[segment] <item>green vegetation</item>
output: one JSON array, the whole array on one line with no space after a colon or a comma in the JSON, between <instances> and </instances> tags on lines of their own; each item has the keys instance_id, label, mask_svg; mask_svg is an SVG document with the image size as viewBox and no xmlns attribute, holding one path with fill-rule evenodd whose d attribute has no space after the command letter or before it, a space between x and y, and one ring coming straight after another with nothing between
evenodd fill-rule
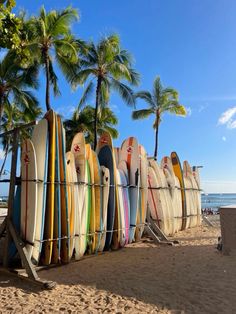
<instances>
[{"instance_id":1,"label":"green vegetation","mask_svg":"<svg viewBox=\"0 0 236 314\"><path fill-rule=\"evenodd\" d=\"M78 132L85 132L86 141L92 143L95 150L97 143L97 137L105 130L110 132L113 138L118 137L117 125L118 119L109 107L112 92L118 93L125 104L134 108L136 100L140 98L147 102L149 108L133 111L133 119L147 118L151 113L155 115L154 127L155 131L155 145L154 156L157 157L158 143L158 133L162 115L166 112L182 115L186 115L186 109L179 103L177 91L171 88L163 88L159 76L155 79L152 93L145 91L136 92L132 89L139 84L140 76L133 66L133 60L130 52L122 48L119 35L115 34L103 37L96 43L87 42L74 35L71 28L73 23L79 20L78 10L70 7L60 11L52 10L48 12L42 7L38 16L27 17L26 13L13 14L12 10L16 4L14 0L0 0L0 48L4 56L0 60L0 133L9 130L17 125L35 120L43 111L39 108L45 104L38 101L33 92L39 88L39 82L45 79L45 100L46 110L51 109L50 93L52 88L54 96L60 95L58 80L56 69L59 69L72 89L82 85L85 87L77 108L70 118L65 121L68 149L69 149L73 136ZM7 157L11 144L11 139L7 136L2 143ZM5 166L5 159L0 172L0 176ZM22 133L22 138L28 135Z\"/></svg>"},{"instance_id":2,"label":"green vegetation","mask_svg":"<svg viewBox=\"0 0 236 314\"><path fill-rule=\"evenodd\" d=\"M4 113L2 119L2 126L1 126L3 133L13 129L15 127L28 123L37 119L42 114L40 107L35 103L29 107L22 106L19 110L19 104L7 102L4 108ZM3 162L0 169L0 178L2 174L5 166L5 165L8 154L11 150L12 140L12 135L5 135L4 137L0 138L4 153L4 157ZM23 139L29 136L29 130L22 129L20 133L20 137L19 139L21 143Z\"/></svg>"},{"instance_id":3,"label":"green vegetation","mask_svg":"<svg viewBox=\"0 0 236 314\"><path fill-rule=\"evenodd\" d=\"M37 89L38 85L38 74L37 67L34 63L27 68L23 68L19 65L17 63L13 54L10 51L0 62L0 128L3 114L8 106L12 103L17 105L21 108L31 110L34 106L38 106L38 101L35 97L30 89Z\"/></svg>"},{"instance_id":4,"label":"green vegetation","mask_svg":"<svg viewBox=\"0 0 236 314\"><path fill-rule=\"evenodd\" d=\"M151 115L155 116L153 127L155 130L155 141L154 158L157 159L158 141L158 137L159 127L161 120L162 115L166 112L172 113L173 114L185 116L186 114L186 110L184 106L179 103L178 96L178 92L174 89L170 87L164 88L161 83L160 77L156 77L153 84L153 90L151 94L149 91L140 91L135 94L135 98L137 99L139 98L144 100L148 104L148 108L146 109L137 110L133 111L132 116L134 120L147 118Z\"/></svg>"},{"instance_id":5,"label":"green vegetation","mask_svg":"<svg viewBox=\"0 0 236 314\"><path fill-rule=\"evenodd\" d=\"M43 6L40 11L39 17L32 17L28 24L28 37L29 41L26 45L27 48L34 57L38 64L38 65L43 67L45 71L46 81L46 97L45 101L47 110L51 110L50 99L50 86L52 86L55 97L60 94L57 82L58 79L53 66L53 61L55 60L60 68L66 79L70 81L72 79L78 58L79 41L75 40L71 33L71 23L79 18L77 11L69 7L65 10L59 11L54 10L47 13Z\"/></svg>"},{"instance_id":6,"label":"green vegetation","mask_svg":"<svg viewBox=\"0 0 236 314\"><path fill-rule=\"evenodd\" d=\"M74 136L79 132L84 132L87 143L92 143L94 140L94 121L95 109L90 106L86 106L80 111L77 110L73 113L72 118L65 121L64 124L66 130L67 144L67 150L70 150L70 146L72 142ZM104 131L109 131L113 138L117 138L119 134L115 127L118 123L118 119L109 107L104 107L99 110L97 118L97 131L100 136Z\"/></svg>"},{"instance_id":7,"label":"green vegetation","mask_svg":"<svg viewBox=\"0 0 236 314\"><path fill-rule=\"evenodd\" d=\"M74 85L83 84L89 80L89 82L86 88L79 104L79 109L84 105L88 98L94 91L94 86L96 97L95 104L94 127L94 149L96 149L97 141L97 127L98 115L100 108L108 105L110 97L111 90L118 92L126 104L133 106L134 104L133 92L131 88L123 82L124 80L132 85L138 85L139 81L139 75L132 67L132 58L130 54L127 50L121 50L120 41L119 35L115 34L101 39L97 44L91 43L88 46L88 52L80 61L80 69L73 81ZM93 81L95 78L95 87Z\"/></svg>"}]
</instances>

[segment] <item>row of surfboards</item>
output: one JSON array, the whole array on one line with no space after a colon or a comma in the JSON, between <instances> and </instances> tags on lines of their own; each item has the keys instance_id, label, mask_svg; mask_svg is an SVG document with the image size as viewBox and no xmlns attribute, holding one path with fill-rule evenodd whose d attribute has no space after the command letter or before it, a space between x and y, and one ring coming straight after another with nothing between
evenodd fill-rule
<instances>
[{"instance_id":1,"label":"row of surfboards","mask_svg":"<svg viewBox=\"0 0 236 314\"><path fill-rule=\"evenodd\" d=\"M197 168L193 169L185 161L182 169L176 152L171 154L171 158L167 157L163 158L160 166L152 159L148 159L144 147L138 144L137 140L133 137L127 139L122 143L121 148L114 148L110 134L106 132L100 136L96 151L92 150L90 144L86 144L83 132L76 134L71 144L71 150L66 153L66 141L65 132L61 119L54 111L50 110L45 116L34 128L31 139L24 140L21 151L21 186L17 187L14 204L13 221L22 238L25 242L28 255L35 264L47 265L60 262L67 263L71 258L80 259L86 252L92 254L104 250L117 249L141 238L144 230L147 208L149 207L151 215L166 235L170 235L177 231L200 224L200 183ZM16 250L12 243L9 253L12 258L15 254Z\"/></svg>"}]
</instances>

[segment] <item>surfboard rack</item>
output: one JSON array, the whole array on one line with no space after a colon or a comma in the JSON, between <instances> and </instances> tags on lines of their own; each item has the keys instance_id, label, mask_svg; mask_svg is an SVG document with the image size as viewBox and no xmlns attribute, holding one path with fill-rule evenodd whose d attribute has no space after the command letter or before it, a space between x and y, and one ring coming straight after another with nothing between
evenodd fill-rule
<instances>
[{"instance_id":1,"label":"surfboard rack","mask_svg":"<svg viewBox=\"0 0 236 314\"><path fill-rule=\"evenodd\" d=\"M51 289L55 287L57 283L50 281L46 281L39 278L36 271L35 267L32 263L27 254L24 241L20 237L15 228L12 220L13 212L15 189L17 179L16 176L17 167L18 143L19 133L21 129L25 129L31 127L38 123L35 121L30 123L16 128L10 131L0 134L0 138L8 134L12 134L13 141L12 146L11 170L10 175L9 195L8 202L8 211L7 215L5 219L0 227L0 238L4 236L3 259L3 265L0 269L1 271L8 272L15 274L21 278L35 283L45 289ZM12 240L16 247L20 257L21 263L25 271L25 275L21 275L16 271L10 267L9 254L9 247Z\"/></svg>"},{"instance_id":2,"label":"surfboard rack","mask_svg":"<svg viewBox=\"0 0 236 314\"><path fill-rule=\"evenodd\" d=\"M145 229L146 233L152 238L155 244L162 244L172 246L173 246L180 243L178 242L180 241L174 240L173 241L167 238L166 236L159 227L157 223L152 219L149 207L147 209L147 217L146 215L147 223Z\"/></svg>"},{"instance_id":3,"label":"surfboard rack","mask_svg":"<svg viewBox=\"0 0 236 314\"><path fill-rule=\"evenodd\" d=\"M208 218L204 215L202 215L202 219L208 226L213 227L215 226L211 223L213 222L210 222Z\"/></svg>"}]
</instances>

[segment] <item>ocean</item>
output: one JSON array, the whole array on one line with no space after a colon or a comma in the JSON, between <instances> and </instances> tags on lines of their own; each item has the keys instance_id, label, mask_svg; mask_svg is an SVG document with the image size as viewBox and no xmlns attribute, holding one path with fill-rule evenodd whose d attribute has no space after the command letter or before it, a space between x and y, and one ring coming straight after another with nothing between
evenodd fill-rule
<instances>
[{"instance_id":1,"label":"ocean","mask_svg":"<svg viewBox=\"0 0 236 314\"><path fill-rule=\"evenodd\" d=\"M218 194L208 193L210 194L202 194L201 197L201 205L202 209L209 208L216 211L219 207L224 206L235 204L236 206L236 194L224 193L220 194L216 193Z\"/></svg>"},{"instance_id":2,"label":"ocean","mask_svg":"<svg viewBox=\"0 0 236 314\"><path fill-rule=\"evenodd\" d=\"M216 211L219 207L234 204L236 205L236 193L233 194L227 193L218 194L220 193L213 194L215 193L210 193L208 194L202 194L201 197L201 207L202 209L209 208ZM8 198L7 196L0 196L0 203L2 202L6 202Z\"/></svg>"}]
</instances>

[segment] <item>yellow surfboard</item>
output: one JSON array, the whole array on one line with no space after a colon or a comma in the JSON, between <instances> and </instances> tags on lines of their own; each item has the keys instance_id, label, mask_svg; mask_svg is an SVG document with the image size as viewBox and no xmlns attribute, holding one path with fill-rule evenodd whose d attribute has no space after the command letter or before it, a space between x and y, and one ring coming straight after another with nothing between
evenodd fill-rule
<instances>
[{"instance_id":1,"label":"yellow surfboard","mask_svg":"<svg viewBox=\"0 0 236 314\"><path fill-rule=\"evenodd\" d=\"M90 226L89 233L91 234L88 238L88 242L89 252L90 254L95 252L95 233L96 229L95 224L95 189L94 182L95 184L94 172L93 155L92 150L90 144L86 144L85 149L86 147L86 158L88 161L90 170L91 180L91 203L90 222Z\"/></svg>"},{"instance_id":2,"label":"yellow surfboard","mask_svg":"<svg viewBox=\"0 0 236 314\"><path fill-rule=\"evenodd\" d=\"M95 202L94 207L95 205L95 232L96 230L95 239L95 249L97 252L100 243L101 235L99 232L101 231L101 211L102 213L101 207L102 203L101 194L101 182L100 167L97 155L94 151L91 150L93 161L94 174L95 192Z\"/></svg>"},{"instance_id":3,"label":"yellow surfboard","mask_svg":"<svg viewBox=\"0 0 236 314\"><path fill-rule=\"evenodd\" d=\"M50 240L43 243L42 260L42 265L48 265L51 263L53 244L53 236L54 214L54 196L55 198L54 192L55 188L54 184L55 178L55 156L56 152L55 148L56 124L56 116L53 110L49 110L44 117L48 120L49 138L49 150L48 173L47 180L48 182L47 187L46 208L45 217L44 236L44 240Z\"/></svg>"},{"instance_id":4,"label":"yellow surfboard","mask_svg":"<svg viewBox=\"0 0 236 314\"><path fill-rule=\"evenodd\" d=\"M171 159L174 171L176 176L179 180L181 189L182 203L182 225L181 230L185 230L186 229L187 217L186 197L185 191L185 187L182 169L180 161L178 156L176 152L172 152L171 155Z\"/></svg>"}]
</instances>

